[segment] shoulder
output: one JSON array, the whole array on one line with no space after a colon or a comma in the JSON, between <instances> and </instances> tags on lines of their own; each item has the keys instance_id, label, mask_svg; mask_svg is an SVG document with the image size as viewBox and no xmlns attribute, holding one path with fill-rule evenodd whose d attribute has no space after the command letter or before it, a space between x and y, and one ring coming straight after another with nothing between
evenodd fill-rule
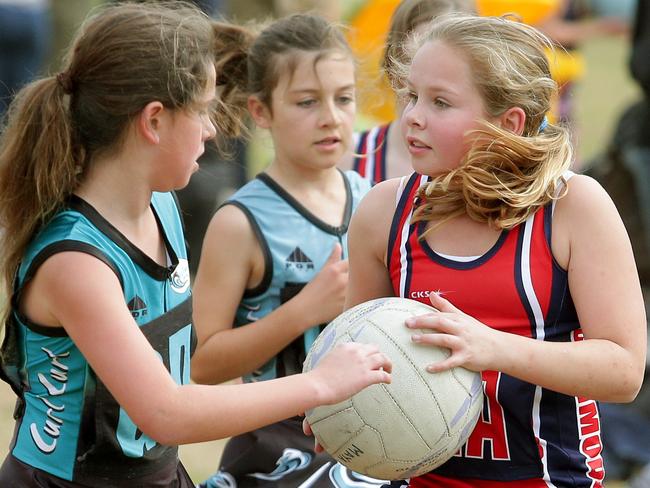
<instances>
[{"instance_id":1,"label":"shoulder","mask_svg":"<svg viewBox=\"0 0 650 488\"><path fill-rule=\"evenodd\" d=\"M597 215L601 212L617 212L613 202L602 186L594 179L585 175L575 175L567 181L566 192L557 200L555 214L557 218L568 218L572 220Z\"/></svg>"},{"instance_id":2,"label":"shoulder","mask_svg":"<svg viewBox=\"0 0 650 488\"><path fill-rule=\"evenodd\" d=\"M246 239L252 235L251 220L254 218L246 206L237 200L227 202L219 208L210 221L206 234L206 238L217 239L226 241L235 242L240 239Z\"/></svg>"},{"instance_id":3,"label":"shoulder","mask_svg":"<svg viewBox=\"0 0 650 488\"><path fill-rule=\"evenodd\" d=\"M359 205L358 209L353 216L353 222L356 222L356 227L366 227L373 228L385 226L390 226L396 206L397 193L401 183L401 178L393 178L379 183L370 189Z\"/></svg>"},{"instance_id":4,"label":"shoulder","mask_svg":"<svg viewBox=\"0 0 650 488\"><path fill-rule=\"evenodd\" d=\"M585 175L574 175L567 183L566 192L557 200L553 218L552 245L553 253L560 265L566 270L578 250L592 250L606 248L614 244L618 245L628 240L627 233L614 203L602 186L594 179Z\"/></svg>"},{"instance_id":5,"label":"shoulder","mask_svg":"<svg viewBox=\"0 0 650 488\"><path fill-rule=\"evenodd\" d=\"M54 216L37 234L32 240L27 248L21 264L21 270L25 271L29 268L40 265L50 256L67 250L84 247L84 249L89 247L96 248L98 252L106 247L105 238L101 231L82 214L74 210L64 209Z\"/></svg>"}]
</instances>

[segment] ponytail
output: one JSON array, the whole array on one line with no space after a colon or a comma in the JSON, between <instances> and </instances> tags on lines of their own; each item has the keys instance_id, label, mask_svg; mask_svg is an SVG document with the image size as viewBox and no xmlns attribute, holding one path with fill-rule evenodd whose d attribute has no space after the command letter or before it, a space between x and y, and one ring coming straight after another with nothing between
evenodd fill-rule
<instances>
[{"instance_id":1,"label":"ponytail","mask_svg":"<svg viewBox=\"0 0 650 488\"><path fill-rule=\"evenodd\" d=\"M245 121L248 115L247 106L248 93L247 89L248 81L248 52L255 38L254 34L243 27L221 22L215 22L213 27L215 68L217 74L218 104L214 120L219 133L231 137L236 137L246 130Z\"/></svg>"},{"instance_id":2,"label":"ponytail","mask_svg":"<svg viewBox=\"0 0 650 488\"><path fill-rule=\"evenodd\" d=\"M3 278L7 297L11 295L13 280L26 246L33 235L61 206L76 186L83 165L84 153L75 143L74 130L69 116L68 99L63 87L55 77L49 77L32 83L19 92L9 110L7 123L0 140L0 225L2 229L0 245L2 249L0 261L4 274Z\"/></svg>"}]
</instances>

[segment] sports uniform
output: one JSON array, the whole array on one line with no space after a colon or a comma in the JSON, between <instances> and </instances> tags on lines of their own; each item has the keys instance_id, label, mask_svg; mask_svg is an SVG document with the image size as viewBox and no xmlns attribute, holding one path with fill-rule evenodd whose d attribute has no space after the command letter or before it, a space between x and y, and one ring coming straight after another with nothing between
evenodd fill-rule
<instances>
[{"instance_id":1,"label":"sports uniform","mask_svg":"<svg viewBox=\"0 0 650 488\"><path fill-rule=\"evenodd\" d=\"M318 274L330 255L335 244L340 243L346 255L348 226L353 211L371 186L353 170L340 174L346 186L346 201L342 225L334 227L320 220L266 174L262 174L236 192L226 205L235 205L243 211L255 233L264 255L265 271L262 282L254 289L246 291L236 313L235 327L242 326L262 318L293 297ZM324 453L316 454L313 450L313 438L303 435L301 418L293 418L235 437L228 442L223 453L219 472L201 486L210 487L246 488L253 487L297 487L303 485L313 487L333 487L376 486L367 484L373 481L349 472ZM243 377L246 382L267 380L301 372L306 353L321 330L318 324L314 326L276 355L258 370Z\"/></svg>"},{"instance_id":2,"label":"sports uniform","mask_svg":"<svg viewBox=\"0 0 650 488\"><path fill-rule=\"evenodd\" d=\"M374 185L387 179L386 159L387 149L387 136L390 124L379 126L360 133L355 133L355 152L353 166L353 170L360 174L364 178Z\"/></svg>"},{"instance_id":3,"label":"sports uniform","mask_svg":"<svg viewBox=\"0 0 650 488\"><path fill-rule=\"evenodd\" d=\"M189 287L189 272L180 216L174 197L169 193L153 193L151 204L163 237L169 265L160 266L131 243L90 205L79 197L72 196L64 208L39 233L28 247L19 269L14 290L11 315L6 325L6 336L3 346L3 376L19 394L17 426L8 457L0 472L0 486L108 487L123 486L159 487L187 487L194 486L178 459L177 448L160 445L140 431L94 373L80 351L62 328L45 327L32 322L18 310L21 291L47 258L59 252L74 251L93 255L108 265L119 279L126 303L134 319L176 382L180 384L190 383L190 357L196 342L191 320L191 295Z\"/></svg>"},{"instance_id":4,"label":"sports uniform","mask_svg":"<svg viewBox=\"0 0 650 488\"><path fill-rule=\"evenodd\" d=\"M541 208L520 225L502 233L493 247L483 255L464 259L441 255L430 248L422 237L426 222L410 223L418 187L428 180L426 176L414 174L404 182L391 228L388 249L388 268L395 295L428 303L428 292L434 290L443 294L459 309L491 327L537 340L563 342L582 340L582 333L568 287L568 275L553 258L550 245L553 203ZM417 488L434 487L500 487L512 482L518 487L601 487L604 476L598 407L595 401L554 392L496 371L486 371L482 373L485 393L484 411L468 441L452 459L431 473L412 479L410 486Z\"/></svg>"}]
</instances>

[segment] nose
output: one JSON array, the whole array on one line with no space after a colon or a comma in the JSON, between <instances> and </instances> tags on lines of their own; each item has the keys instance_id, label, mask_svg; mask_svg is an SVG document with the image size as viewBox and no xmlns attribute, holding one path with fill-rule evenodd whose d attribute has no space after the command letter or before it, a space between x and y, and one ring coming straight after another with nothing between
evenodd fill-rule
<instances>
[{"instance_id":1,"label":"nose","mask_svg":"<svg viewBox=\"0 0 650 488\"><path fill-rule=\"evenodd\" d=\"M217 132L214 124L209 116L205 116L203 119L203 141L211 139L215 137Z\"/></svg>"},{"instance_id":2,"label":"nose","mask_svg":"<svg viewBox=\"0 0 650 488\"><path fill-rule=\"evenodd\" d=\"M340 125L341 118L338 110L334 101L332 100L321 105L320 124L323 127L334 127Z\"/></svg>"},{"instance_id":3,"label":"nose","mask_svg":"<svg viewBox=\"0 0 650 488\"><path fill-rule=\"evenodd\" d=\"M424 128L424 119L420 111L420 105L418 100L414 103L412 102L407 105L406 106L402 114L403 121L405 122L408 127L419 128Z\"/></svg>"}]
</instances>

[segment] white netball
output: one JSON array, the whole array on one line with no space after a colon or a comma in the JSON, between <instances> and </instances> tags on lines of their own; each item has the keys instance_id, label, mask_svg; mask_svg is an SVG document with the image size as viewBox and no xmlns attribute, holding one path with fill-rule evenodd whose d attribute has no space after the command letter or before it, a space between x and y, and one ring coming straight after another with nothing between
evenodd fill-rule
<instances>
[{"instance_id":1,"label":"white netball","mask_svg":"<svg viewBox=\"0 0 650 488\"><path fill-rule=\"evenodd\" d=\"M360 304L341 314L324 329L311 348L304 363L304 371L310 371L332 347L339 343L352 342L376 344L393 363L392 383L372 385L340 404L317 407L305 414L318 441L331 456L353 471L375 478L387 480L404 479L423 474L441 465L454 455L465 442L475 426L483 405L483 388L480 374L460 367L434 374L425 371L426 365L447 358L450 350L413 343L410 337L415 331L403 325L407 318L432 312L432 307L413 300L398 298L382 298Z\"/></svg>"}]
</instances>

